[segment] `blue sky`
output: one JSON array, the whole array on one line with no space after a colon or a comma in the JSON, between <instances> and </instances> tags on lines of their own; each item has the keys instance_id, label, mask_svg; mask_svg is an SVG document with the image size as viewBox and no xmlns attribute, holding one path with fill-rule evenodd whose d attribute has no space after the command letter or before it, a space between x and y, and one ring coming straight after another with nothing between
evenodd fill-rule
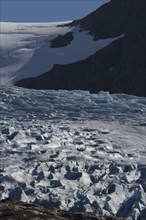
<instances>
[{"instance_id":1,"label":"blue sky","mask_svg":"<svg viewBox=\"0 0 146 220\"><path fill-rule=\"evenodd\" d=\"M0 0L0 21L11 22L44 22L61 21L72 20L76 19L81 18L93 11L100 6L106 2L110 1L108 0Z\"/></svg>"}]
</instances>

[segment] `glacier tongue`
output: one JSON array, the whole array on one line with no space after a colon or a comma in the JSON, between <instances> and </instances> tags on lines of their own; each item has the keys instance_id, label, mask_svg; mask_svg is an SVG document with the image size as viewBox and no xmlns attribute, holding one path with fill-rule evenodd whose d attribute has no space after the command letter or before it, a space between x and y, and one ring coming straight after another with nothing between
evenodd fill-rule
<instances>
[{"instance_id":1,"label":"glacier tongue","mask_svg":"<svg viewBox=\"0 0 146 220\"><path fill-rule=\"evenodd\" d=\"M146 202L146 165L145 161L146 157L145 146L146 148L145 131L146 133L145 121L146 99L142 97L131 96L123 94L110 94L107 92L101 92L98 94L91 94L86 91L44 91L29 90L15 87L8 87L0 86L0 147L1 154L0 167L0 183L1 199L9 197L28 202L42 204L46 206L49 204L71 211L93 211L99 214L109 214L125 217L130 217L133 219L144 218Z\"/></svg>"}]
</instances>

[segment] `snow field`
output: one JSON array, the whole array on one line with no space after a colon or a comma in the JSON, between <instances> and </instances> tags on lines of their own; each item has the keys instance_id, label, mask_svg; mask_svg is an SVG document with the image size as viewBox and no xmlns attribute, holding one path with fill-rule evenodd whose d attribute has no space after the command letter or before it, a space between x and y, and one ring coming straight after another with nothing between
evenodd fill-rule
<instances>
[{"instance_id":1,"label":"snow field","mask_svg":"<svg viewBox=\"0 0 146 220\"><path fill-rule=\"evenodd\" d=\"M0 36L1 42L0 55L1 59L0 66L0 85L12 85L17 81L24 78L35 77L44 73L52 69L54 64L67 64L79 61L88 57L93 54L97 51L105 47L115 40L123 36L123 35L108 39L99 39L98 41L94 41L92 36L87 33L87 31L81 31L79 27L63 26L71 22L53 23L9 23L1 22L1 31ZM59 35L63 35L68 32L73 32L74 40L68 45L64 47L56 48L50 48L50 42Z\"/></svg>"}]
</instances>

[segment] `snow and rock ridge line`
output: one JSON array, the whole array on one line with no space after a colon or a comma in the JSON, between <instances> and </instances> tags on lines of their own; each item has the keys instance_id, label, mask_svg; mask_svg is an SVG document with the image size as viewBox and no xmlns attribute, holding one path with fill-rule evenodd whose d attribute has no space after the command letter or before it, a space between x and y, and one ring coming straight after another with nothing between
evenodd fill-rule
<instances>
[{"instance_id":1,"label":"snow and rock ridge line","mask_svg":"<svg viewBox=\"0 0 146 220\"><path fill-rule=\"evenodd\" d=\"M113 38L105 39L101 39L97 41L94 41L92 36L86 31L81 32L79 27L75 27L67 26L70 22L48 23L5 23L1 22L1 49L0 54L1 58L0 67L0 85L7 85L13 84L17 81L26 78L35 77L44 73L52 69L54 64L66 64L73 63L86 58L93 54L97 51L105 47L115 40L124 36L120 36ZM51 41L59 35L63 35L72 32L74 38L69 45L56 48L51 48Z\"/></svg>"},{"instance_id":2,"label":"snow and rock ridge line","mask_svg":"<svg viewBox=\"0 0 146 220\"><path fill-rule=\"evenodd\" d=\"M123 38L118 39L100 50L97 50L88 57L76 62L64 65L62 64L54 65L51 70L39 76L18 81L15 85L22 87L40 89L64 89L71 90L73 89L88 90L93 93L97 93L102 90L106 91L110 91L110 93L123 93L146 97L146 89L145 85L146 79L146 68L145 64L146 56L146 52L145 48L146 42L146 31L145 27L146 15L145 11L146 5L146 1L144 0L139 1L135 0L119 1L111 0L110 2L102 6L82 19L73 21L70 25L70 27L80 27L81 31L86 31L93 37L95 44L99 42L100 39L113 39L116 37L123 35ZM86 41L84 46L86 49Z\"/></svg>"}]
</instances>

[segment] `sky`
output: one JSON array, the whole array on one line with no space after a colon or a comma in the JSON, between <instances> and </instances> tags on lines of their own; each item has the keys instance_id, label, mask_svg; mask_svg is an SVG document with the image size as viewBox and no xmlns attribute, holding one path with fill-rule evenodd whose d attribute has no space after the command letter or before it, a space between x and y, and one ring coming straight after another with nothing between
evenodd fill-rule
<instances>
[{"instance_id":1,"label":"sky","mask_svg":"<svg viewBox=\"0 0 146 220\"><path fill-rule=\"evenodd\" d=\"M109 1L110 0L0 0L0 21L3 22L43 22L68 21L81 18L85 16L95 10L103 4Z\"/></svg>"}]
</instances>

